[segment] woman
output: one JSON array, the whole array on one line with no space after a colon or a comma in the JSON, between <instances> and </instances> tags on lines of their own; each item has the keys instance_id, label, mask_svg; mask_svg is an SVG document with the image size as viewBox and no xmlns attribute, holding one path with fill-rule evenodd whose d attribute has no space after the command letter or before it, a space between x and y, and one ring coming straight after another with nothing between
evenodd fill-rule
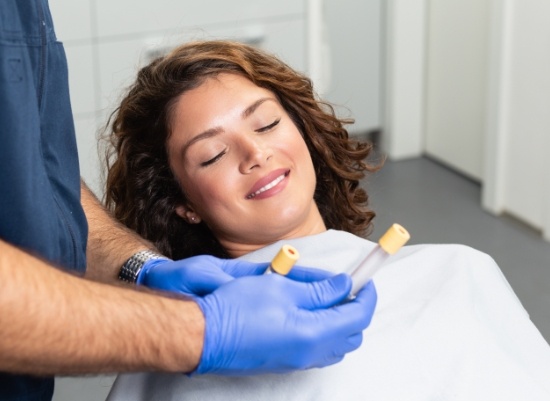
<instances>
[{"instance_id":1,"label":"woman","mask_svg":"<svg viewBox=\"0 0 550 401\"><path fill-rule=\"evenodd\" d=\"M136 81L114 115L112 127L113 156L108 173L107 202L117 218L149 240L170 257L180 258L202 253L264 262L270 260L283 242L293 244L300 250L302 264L314 265L333 272L350 271L375 245L359 237L368 233L374 213L367 208L367 195L358 185L365 172L377 170L363 161L370 154L370 147L350 139L343 125L350 122L337 119L331 107L316 100L310 81L275 58L253 48L236 43L212 41L186 44L141 70ZM375 277L379 295L378 310L360 348L334 367L282 375L239 378L145 374L119 376L108 400L165 399L373 399L516 399L545 400L550 396L550 349L531 322L491 258L465 246L407 246Z\"/></svg>"},{"instance_id":2,"label":"woman","mask_svg":"<svg viewBox=\"0 0 550 401\"><path fill-rule=\"evenodd\" d=\"M301 141L303 162L308 163L309 175L314 165L317 182L313 179L315 204L327 227L362 235L368 232L374 213L367 209L367 194L358 186L365 170L374 170L363 162L370 151L370 145L350 141L341 121L336 118L330 106L315 100L310 80L298 74L277 59L250 47L227 42L203 42L181 47L165 58L159 59L140 71L136 82L114 116L112 138L117 157L109 170L107 188L107 203L121 221L154 242L167 255L176 259L201 254L212 254L218 256L237 256L221 244L208 223L208 218L190 214L200 201L190 198L193 186L185 172L182 150L185 132L178 136L180 127L172 124L196 122L196 105L192 111L187 104L178 104L181 96L213 77L228 73L242 85L253 83L270 101L262 103L248 120L250 127L244 127L257 133L259 137L272 139L272 132L278 133L292 126L294 139ZM201 160L195 163L210 162L208 168L193 168L197 172L214 170L217 174L226 161L215 159L213 154L210 160ZM189 148L192 157L205 145L198 143ZM262 246L279 238L275 235L256 245ZM213 109L212 101L207 99L207 109ZM287 141L275 136L274 141ZM219 187L229 182L218 182ZM215 135L209 135L208 144Z\"/></svg>"}]
</instances>

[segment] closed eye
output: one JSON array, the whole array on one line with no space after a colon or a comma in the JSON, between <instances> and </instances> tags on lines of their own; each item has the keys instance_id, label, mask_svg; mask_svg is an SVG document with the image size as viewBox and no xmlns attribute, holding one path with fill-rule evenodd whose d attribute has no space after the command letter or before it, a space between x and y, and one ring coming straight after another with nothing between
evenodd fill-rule
<instances>
[{"instance_id":1,"label":"closed eye","mask_svg":"<svg viewBox=\"0 0 550 401\"><path fill-rule=\"evenodd\" d=\"M280 118L279 118L272 123L268 125L257 130L255 132L262 133L266 132L272 129L278 125L280 121Z\"/></svg>"},{"instance_id":2,"label":"closed eye","mask_svg":"<svg viewBox=\"0 0 550 401\"><path fill-rule=\"evenodd\" d=\"M200 163L200 166L203 167L210 165L216 162L223 156L226 154L227 150L223 150L223 151L211 159Z\"/></svg>"}]
</instances>

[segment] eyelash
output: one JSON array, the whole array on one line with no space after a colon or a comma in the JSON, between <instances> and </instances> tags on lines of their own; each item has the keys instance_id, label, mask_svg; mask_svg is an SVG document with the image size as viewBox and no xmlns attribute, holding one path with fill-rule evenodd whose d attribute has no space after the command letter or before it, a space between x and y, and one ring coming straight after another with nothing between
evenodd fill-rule
<instances>
[{"instance_id":1,"label":"eyelash","mask_svg":"<svg viewBox=\"0 0 550 401\"><path fill-rule=\"evenodd\" d=\"M226 154L227 150L224 150L211 159L203 162L201 163L201 167L205 167L215 163L216 162L223 156ZM278 118L272 123L268 125L257 130L255 131L258 133L264 133L269 131L274 128L279 124L280 120L280 118Z\"/></svg>"},{"instance_id":2,"label":"eyelash","mask_svg":"<svg viewBox=\"0 0 550 401\"><path fill-rule=\"evenodd\" d=\"M257 130L255 132L262 133L266 132L274 128L279 124L280 120L280 118L278 118L272 123L268 125Z\"/></svg>"},{"instance_id":3,"label":"eyelash","mask_svg":"<svg viewBox=\"0 0 550 401\"><path fill-rule=\"evenodd\" d=\"M203 167L205 167L214 163L218 161L222 156L226 154L226 150L223 150L223 151L211 159L201 163L200 165Z\"/></svg>"}]
</instances>

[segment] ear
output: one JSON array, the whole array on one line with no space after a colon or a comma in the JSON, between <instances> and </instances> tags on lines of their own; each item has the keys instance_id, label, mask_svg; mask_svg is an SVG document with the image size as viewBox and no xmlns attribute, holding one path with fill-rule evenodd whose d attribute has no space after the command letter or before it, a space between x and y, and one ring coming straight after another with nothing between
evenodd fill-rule
<instances>
[{"instance_id":1,"label":"ear","mask_svg":"<svg viewBox=\"0 0 550 401\"><path fill-rule=\"evenodd\" d=\"M178 206L177 206L175 210L177 214L189 224L198 224L201 222L201 218L193 210L186 206L182 205Z\"/></svg>"}]
</instances>

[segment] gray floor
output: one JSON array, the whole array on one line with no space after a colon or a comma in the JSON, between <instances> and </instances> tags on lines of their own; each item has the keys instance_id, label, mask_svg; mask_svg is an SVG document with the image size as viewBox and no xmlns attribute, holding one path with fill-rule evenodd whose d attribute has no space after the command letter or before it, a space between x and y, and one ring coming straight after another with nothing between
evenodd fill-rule
<instances>
[{"instance_id":1,"label":"gray floor","mask_svg":"<svg viewBox=\"0 0 550 401\"><path fill-rule=\"evenodd\" d=\"M381 171L365 180L364 184L370 194L372 206L377 213L374 231L370 238L375 240L394 222L400 223L411 232L411 243L456 243L465 244L490 254L497 262L534 322L545 338L550 342L550 243L544 242L536 231L509 217L495 217L483 211L480 206L480 186L426 158L387 163ZM104 401L112 382L113 376L89 378L63 378L58 380L54 401Z\"/></svg>"},{"instance_id":2,"label":"gray floor","mask_svg":"<svg viewBox=\"0 0 550 401\"><path fill-rule=\"evenodd\" d=\"M108 394L114 380L116 376L97 376L95 377L65 377L56 379L56 383L53 401L104 401Z\"/></svg>"}]
</instances>

